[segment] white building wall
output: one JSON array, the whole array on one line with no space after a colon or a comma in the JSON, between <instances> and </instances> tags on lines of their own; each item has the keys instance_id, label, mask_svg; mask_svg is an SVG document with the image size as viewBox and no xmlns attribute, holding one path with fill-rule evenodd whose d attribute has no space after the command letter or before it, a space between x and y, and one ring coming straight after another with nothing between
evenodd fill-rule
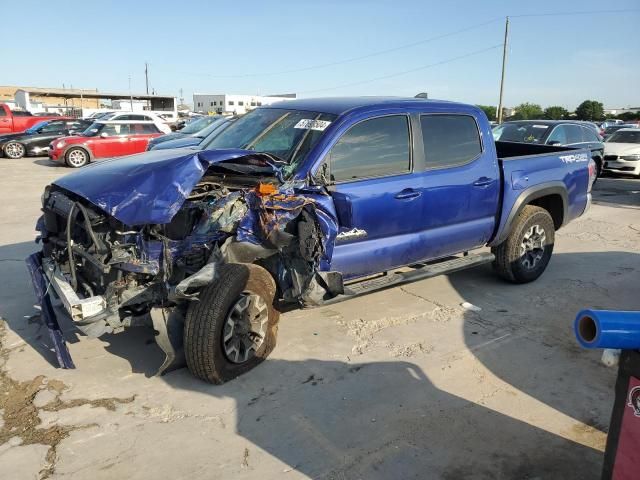
<instances>
[{"instance_id":1,"label":"white building wall","mask_svg":"<svg viewBox=\"0 0 640 480\"><path fill-rule=\"evenodd\" d=\"M226 114L243 114L259 106L266 105L285 100L293 99L289 97L273 97L253 95L214 94L207 94L193 93L193 110L196 112Z\"/></svg>"}]
</instances>

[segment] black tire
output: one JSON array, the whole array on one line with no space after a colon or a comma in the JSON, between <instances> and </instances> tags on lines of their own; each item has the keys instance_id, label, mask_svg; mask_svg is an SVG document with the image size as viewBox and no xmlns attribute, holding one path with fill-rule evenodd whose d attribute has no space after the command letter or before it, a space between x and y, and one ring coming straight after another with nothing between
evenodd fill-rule
<instances>
[{"instance_id":1,"label":"black tire","mask_svg":"<svg viewBox=\"0 0 640 480\"><path fill-rule=\"evenodd\" d=\"M597 180L604 175L603 165L603 160L599 157L594 157L594 159L596 166L596 177L593 182L592 186L596 184Z\"/></svg>"},{"instance_id":2,"label":"black tire","mask_svg":"<svg viewBox=\"0 0 640 480\"><path fill-rule=\"evenodd\" d=\"M526 283L536 280L545 270L551 258L554 246L555 229L553 220L548 211L540 207L529 205L523 208L514 221L509 235L505 241L491 250L496 257L493 263L494 268L501 277L513 283ZM536 226L542 229L545 239L540 258L532 264L530 259L522 255L521 251L525 236Z\"/></svg>"},{"instance_id":3,"label":"black tire","mask_svg":"<svg viewBox=\"0 0 640 480\"><path fill-rule=\"evenodd\" d=\"M23 144L13 141L8 141L3 148L4 152L4 156L11 159L18 159L23 158L26 154L26 149Z\"/></svg>"},{"instance_id":4,"label":"black tire","mask_svg":"<svg viewBox=\"0 0 640 480\"><path fill-rule=\"evenodd\" d=\"M275 281L264 268L251 264L227 264L222 266L219 279L202 290L198 301L189 306L185 320L184 337L184 346L187 365L193 375L210 383L221 384L249 371L265 360L275 347L279 313L273 306L276 289ZM267 305L268 318L264 340L253 356L243 363L233 363L226 355L223 342L223 330L232 308L244 292L259 295Z\"/></svg>"},{"instance_id":5,"label":"black tire","mask_svg":"<svg viewBox=\"0 0 640 480\"><path fill-rule=\"evenodd\" d=\"M88 164L90 160L90 156L88 152L84 148L78 147L71 147L65 154L65 161L66 165L72 168L79 168L84 166ZM84 160L80 161L76 161L74 157L80 157L83 156Z\"/></svg>"}]
</instances>

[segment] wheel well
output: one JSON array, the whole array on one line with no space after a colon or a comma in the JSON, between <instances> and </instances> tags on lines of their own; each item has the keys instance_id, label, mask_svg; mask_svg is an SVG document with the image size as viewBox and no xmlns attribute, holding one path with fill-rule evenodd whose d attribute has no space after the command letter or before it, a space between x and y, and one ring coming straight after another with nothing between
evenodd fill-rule
<instances>
[{"instance_id":1,"label":"wheel well","mask_svg":"<svg viewBox=\"0 0 640 480\"><path fill-rule=\"evenodd\" d=\"M85 152L90 162L91 160L92 162L93 158L91 152L85 147L81 145L73 145L69 147L64 151L63 157L66 161L67 157L67 154L71 151L75 149L77 149L81 150Z\"/></svg>"},{"instance_id":2,"label":"wheel well","mask_svg":"<svg viewBox=\"0 0 640 480\"><path fill-rule=\"evenodd\" d=\"M554 222L555 229L558 230L562 226L564 219L564 206L562 197L558 194L550 194L530 201L529 204L541 207L548 211Z\"/></svg>"}]
</instances>

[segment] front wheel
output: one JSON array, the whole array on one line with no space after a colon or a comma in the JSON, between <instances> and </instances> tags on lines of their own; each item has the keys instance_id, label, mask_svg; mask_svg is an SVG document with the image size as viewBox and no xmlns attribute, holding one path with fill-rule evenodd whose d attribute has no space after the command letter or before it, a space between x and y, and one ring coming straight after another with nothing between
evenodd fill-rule
<instances>
[{"instance_id":1,"label":"front wheel","mask_svg":"<svg viewBox=\"0 0 640 480\"><path fill-rule=\"evenodd\" d=\"M514 221L509 235L505 241L491 250L495 254L494 268L500 276L513 283L526 283L536 280L545 270L551 258L554 246L555 229L553 220L548 211L538 206L527 205L518 215Z\"/></svg>"},{"instance_id":2,"label":"front wheel","mask_svg":"<svg viewBox=\"0 0 640 480\"><path fill-rule=\"evenodd\" d=\"M86 150L82 148L71 148L66 152L65 157L66 164L70 167L75 168L79 168L84 166L89 163L89 156Z\"/></svg>"},{"instance_id":3,"label":"front wheel","mask_svg":"<svg viewBox=\"0 0 640 480\"><path fill-rule=\"evenodd\" d=\"M6 157L13 159L19 159L25 156L25 147L21 143L15 142L8 142L4 148L4 153Z\"/></svg>"},{"instance_id":4,"label":"front wheel","mask_svg":"<svg viewBox=\"0 0 640 480\"><path fill-rule=\"evenodd\" d=\"M221 384L247 372L266 359L276 345L277 328L279 313L273 306L276 289L275 281L264 268L251 264L226 264L221 267L220 277L200 292L199 300L189 306L185 320L184 337L184 346L187 365L192 374L201 379L211 383Z\"/></svg>"}]
</instances>

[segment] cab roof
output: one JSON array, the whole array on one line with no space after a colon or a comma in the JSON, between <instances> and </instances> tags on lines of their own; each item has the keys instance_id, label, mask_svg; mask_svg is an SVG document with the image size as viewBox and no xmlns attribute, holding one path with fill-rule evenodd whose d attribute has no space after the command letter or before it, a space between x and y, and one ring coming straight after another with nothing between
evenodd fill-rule
<instances>
[{"instance_id":1,"label":"cab roof","mask_svg":"<svg viewBox=\"0 0 640 480\"><path fill-rule=\"evenodd\" d=\"M335 97L309 98L283 101L274 103L270 105L266 105L260 108L273 108L302 110L341 115L351 110L358 108L364 108L368 107L372 109L383 107L391 108L420 107L430 106L431 107L444 106L467 105L464 104L440 100L406 97L363 96L361 97Z\"/></svg>"}]
</instances>

